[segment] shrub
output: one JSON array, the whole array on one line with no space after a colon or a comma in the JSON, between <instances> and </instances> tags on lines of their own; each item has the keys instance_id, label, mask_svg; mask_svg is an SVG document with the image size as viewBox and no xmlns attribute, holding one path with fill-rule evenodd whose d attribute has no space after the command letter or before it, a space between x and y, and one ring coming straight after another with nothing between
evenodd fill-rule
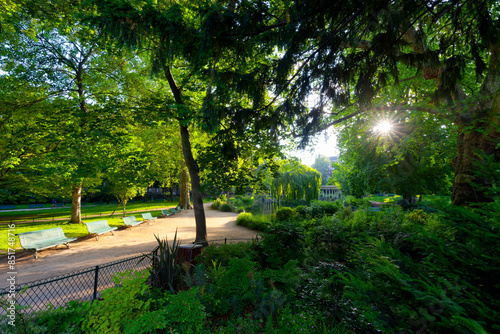
<instances>
[{"instance_id":1,"label":"shrub","mask_svg":"<svg viewBox=\"0 0 500 334\"><path fill-rule=\"evenodd\" d=\"M131 320L150 309L149 308L150 301L143 301L138 297L143 296L149 287L146 283L149 275L149 270L145 270L140 272L127 271L123 273L116 274L113 280L116 286L102 291L102 300L92 303L88 316L82 325L82 329L87 332L98 333L96 332L107 333L119 333L123 330L125 319Z\"/></svg>"},{"instance_id":2,"label":"shrub","mask_svg":"<svg viewBox=\"0 0 500 334\"><path fill-rule=\"evenodd\" d=\"M312 211L311 211L310 207L302 205L298 206L294 209L296 213L296 215L302 218L304 218L311 214Z\"/></svg>"},{"instance_id":3,"label":"shrub","mask_svg":"<svg viewBox=\"0 0 500 334\"><path fill-rule=\"evenodd\" d=\"M212 203L211 208L215 210L219 210L220 206L222 205L222 201L218 198Z\"/></svg>"},{"instance_id":4,"label":"shrub","mask_svg":"<svg viewBox=\"0 0 500 334\"><path fill-rule=\"evenodd\" d=\"M204 326L204 321L208 318L204 308L197 296L199 291L198 288L192 288L186 291L182 291L174 295L167 294L164 301L165 305L160 309L145 313L140 316L136 319L128 322L124 331L126 334L155 333L161 329L170 329L162 332L175 333L182 333L191 334L200 333Z\"/></svg>"},{"instance_id":5,"label":"shrub","mask_svg":"<svg viewBox=\"0 0 500 334\"><path fill-rule=\"evenodd\" d=\"M297 260L301 262L304 256L303 251L304 246L303 243L303 228L297 223L278 222L268 227L265 231L264 237L257 246L261 254L260 259L264 261L263 266L270 266L271 268L282 267L287 262L291 260Z\"/></svg>"},{"instance_id":6,"label":"shrub","mask_svg":"<svg viewBox=\"0 0 500 334\"><path fill-rule=\"evenodd\" d=\"M333 214L340 210L343 206L341 202L339 201L311 201L310 209L313 216L320 216L324 214Z\"/></svg>"},{"instance_id":7,"label":"shrub","mask_svg":"<svg viewBox=\"0 0 500 334\"><path fill-rule=\"evenodd\" d=\"M295 210L289 207L283 207L279 209L278 209L276 213L276 219L279 221L287 221L291 219L296 216L296 214Z\"/></svg>"},{"instance_id":8,"label":"shrub","mask_svg":"<svg viewBox=\"0 0 500 334\"><path fill-rule=\"evenodd\" d=\"M225 203L220 206L220 210L224 212L231 212L233 211L233 207L229 204Z\"/></svg>"},{"instance_id":9,"label":"shrub","mask_svg":"<svg viewBox=\"0 0 500 334\"><path fill-rule=\"evenodd\" d=\"M254 230L260 231L264 231L268 226L269 222L266 217L262 216L255 216L251 213L240 213L236 221L236 225L244 226Z\"/></svg>"},{"instance_id":10,"label":"shrub","mask_svg":"<svg viewBox=\"0 0 500 334\"><path fill-rule=\"evenodd\" d=\"M197 257L198 261L203 264L207 267L213 266L213 262L216 262L224 267L228 265L230 260L234 258L254 257L256 253L253 247L252 242L237 242L239 243L223 244L217 245L219 244L212 245L208 247L203 248L202 254Z\"/></svg>"},{"instance_id":11,"label":"shrub","mask_svg":"<svg viewBox=\"0 0 500 334\"><path fill-rule=\"evenodd\" d=\"M244 212L239 214L236 220L236 224L242 226L249 226L253 219L253 217L252 213L248 213Z\"/></svg>"},{"instance_id":12,"label":"shrub","mask_svg":"<svg viewBox=\"0 0 500 334\"><path fill-rule=\"evenodd\" d=\"M227 268L216 265L212 266L210 277L214 283L203 287L204 294L202 295L202 299L207 308L210 313L223 316L229 313L238 314L242 312L245 308L257 302L257 286L262 283L257 284L258 278L258 272L255 270L256 264L247 257L243 258L230 258Z\"/></svg>"}]
</instances>

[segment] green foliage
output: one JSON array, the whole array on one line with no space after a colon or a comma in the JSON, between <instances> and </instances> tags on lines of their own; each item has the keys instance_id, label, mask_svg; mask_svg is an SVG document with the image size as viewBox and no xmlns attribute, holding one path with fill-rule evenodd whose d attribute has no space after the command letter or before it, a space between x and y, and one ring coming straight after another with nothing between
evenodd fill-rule
<instances>
[{"instance_id":1,"label":"green foliage","mask_svg":"<svg viewBox=\"0 0 500 334\"><path fill-rule=\"evenodd\" d=\"M247 227L251 229L259 231L263 231L267 228L270 223L269 219L264 216L256 216L251 213L240 213L236 221L236 224L239 225Z\"/></svg>"},{"instance_id":2,"label":"green foliage","mask_svg":"<svg viewBox=\"0 0 500 334\"><path fill-rule=\"evenodd\" d=\"M226 267L229 265L229 261L233 258L240 258L248 257L253 258L255 255L255 251L252 243L244 242L237 242L239 243L221 244L215 244L208 247L203 248L202 254L197 257L197 261L204 264L206 267L210 267L215 262L224 267ZM244 212L240 216L245 214Z\"/></svg>"},{"instance_id":3,"label":"green foliage","mask_svg":"<svg viewBox=\"0 0 500 334\"><path fill-rule=\"evenodd\" d=\"M230 204L226 203L225 203L220 206L220 210L224 212L233 212L233 208Z\"/></svg>"},{"instance_id":4,"label":"green foliage","mask_svg":"<svg viewBox=\"0 0 500 334\"><path fill-rule=\"evenodd\" d=\"M155 235L158 245L157 251L150 254L146 254L142 260L147 259L153 264L150 272L152 285L163 290L168 290L174 293L178 291L181 283L181 279L180 260L178 256L178 252L180 243L180 240L177 240L177 229L172 242L170 245L167 238L161 239L156 235Z\"/></svg>"},{"instance_id":5,"label":"green foliage","mask_svg":"<svg viewBox=\"0 0 500 334\"><path fill-rule=\"evenodd\" d=\"M317 171L321 173L321 175L322 185L326 185L328 180L331 175L331 162L329 157L318 155L315 159L315 160L311 167L317 170Z\"/></svg>"},{"instance_id":6,"label":"green foliage","mask_svg":"<svg viewBox=\"0 0 500 334\"><path fill-rule=\"evenodd\" d=\"M280 168L281 175L278 177L273 179L271 187L272 196L276 199L295 200L304 200L307 202L318 198L321 185L321 174L317 171L307 166L301 164L295 161L291 161Z\"/></svg>"},{"instance_id":7,"label":"green foliage","mask_svg":"<svg viewBox=\"0 0 500 334\"><path fill-rule=\"evenodd\" d=\"M174 295L167 294L164 301L165 305L161 308L157 310L145 313L133 320L127 323L124 333L132 334L135 333L155 333L159 330L168 329L169 332L177 333L196 334L202 330L207 316L203 306L197 297L198 293L198 288L192 288L186 291L182 291Z\"/></svg>"},{"instance_id":8,"label":"green foliage","mask_svg":"<svg viewBox=\"0 0 500 334\"><path fill-rule=\"evenodd\" d=\"M248 257L243 258L230 258L227 268L222 267L214 263L212 267L209 267L210 277L214 283L204 287L201 293L201 299L206 306L209 313L220 315L224 315L230 313L235 314L239 314L248 306L257 303L258 273L256 270L256 264L251 261Z\"/></svg>"},{"instance_id":9,"label":"green foliage","mask_svg":"<svg viewBox=\"0 0 500 334\"><path fill-rule=\"evenodd\" d=\"M221 199L220 198L216 198L218 199L215 199L213 203L211 204L211 208L215 210L219 210L221 206L223 203Z\"/></svg>"},{"instance_id":10,"label":"green foliage","mask_svg":"<svg viewBox=\"0 0 500 334\"><path fill-rule=\"evenodd\" d=\"M304 246L303 241L303 228L296 223L284 222L277 222L272 224L265 230L263 239L256 245L261 255L259 256L263 266L273 268L279 268L289 261L294 260L302 261L304 256L303 251Z\"/></svg>"},{"instance_id":11,"label":"green foliage","mask_svg":"<svg viewBox=\"0 0 500 334\"><path fill-rule=\"evenodd\" d=\"M126 319L130 320L134 319L149 309L150 300L143 301L140 297L144 295L148 289L147 281L149 274L149 270L145 270L141 272L135 272L129 271L115 275L113 281L116 286L102 291L102 300L92 303L87 317L82 325L82 329L86 332L94 333L96 332L117 333L121 333L124 328L124 323Z\"/></svg>"},{"instance_id":12,"label":"green foliage","mask_svg":"<svg viewBox=\"0 0 500 334\"><path fill-rule=\"evenodd\" d=\"M296 214L295 210L289 207L280 207L276 212L276 219L279 221L286 221L291 219L296 216Z\"/></svg>"},{"instance_id":13,"label":"green foliage","mask_svg":"<svg viewBox=\"0 0 500 334\"><path fill-rule=\"evenodd\" d=\"M335 213L342 208L342 202L337 200L338 201L311 201L310 209L309 210L312 216L320 216L324 214L328 214L330 215Z\"/></svg>"}]
</instances>

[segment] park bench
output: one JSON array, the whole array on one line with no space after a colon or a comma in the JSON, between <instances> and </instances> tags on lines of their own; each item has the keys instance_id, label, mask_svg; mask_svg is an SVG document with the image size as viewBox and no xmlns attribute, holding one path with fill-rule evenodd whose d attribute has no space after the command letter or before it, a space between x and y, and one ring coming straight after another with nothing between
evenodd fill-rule
<instances>
[{"instance_id":1,"label":"park bench","mask_svg":"<svg viewBox=\"0 0 500 334\"><path fill-rule=\"evenodd\" d=\"M16 205L0 205L0 210L3 209L16 209Z\"/></svg>"},{"instance_id":2,"label":"park bench","mask_svg":"<svg viewBox=\"0 0 500 334\"><path fill-rule=\"evenodd\" d=\"M69 238L65 236L62 227L57 227L59 228L54 228L22 233L16 234L19 238L21 246L27 250L34 249L35 251L34 256L36 260L38 257L37 252L44 249L64 244L70 249L69 243L77 238Z\"/></svg>"},{"instance_id":3,"label":"park bench","mask_svg":"<svg viewBox=\"0 0 500 334\"><path fill-rule=\"evenodd\" d=\"M133 226L143 223L143 221L137 221L137 220L135 216L126 216L128 217L123 217L122 219L125 225L130 226L130 227Z\"/></svg>"},{"instance_id":4,"label":"park bench","mask_svg":"<svg viewBox=\"0 0 500 334\"><path fill-rule=\"evenodd\" d=\"M43 204L28 204L28 208L43 208Z\"/></svg>"},{"instance_id":5,"label":"park bench","mask_svg":"<svg viewBox=\"0 0 500 334\"><path fill-rule=\"evenodd\" d=\"M152 217L151 213L147 212L149 213L143 213L141 214L145 222L146 221L153 220L157 218L158 217Z\"/></svg>"},{"instance_id":6,"label":"park bench","mask_svg":"<svg viewBox=\"0 0 500 334\"><path fill-rule=\"evenodd\" d=\"M174 214L179 212L181 211L176 209L178 208L173 208L169 209L172 214Z\"/></svg>"},{"instance_id":7,"label":"park bench","mask_svg":"<svg viewBox=\"0 0 500 334\"><path fill-rule=\"evenodd\" d=\"M101 234L108 233L106 232L111 232L112 235L114 235L113 231L117 229L117 227L111 227L109 226L107 221L105 220L100 220L98 221L89 222L85 223L85 224L89 233L92 234L96 234L96 240L98 240L98 236Z\"/></svg>"},{"instance_id":8,"label":"park bench","mask_svg":"<svg viewBox=\"0 0 500 334\"><path fill-rule=\"evenodd\" d=\"M174 214L174 213L167 209L163 209L165 210L161 210L162 215L169 216L173 214Z\"/></svg>"},{"instance_id":9,"label":"park bench","mask_svg":"<svg viewBox=\"0 0 500 334\"><path fill-rule=\"evenodd\" d=\"M175 209L179 212L184 211L184 209L179 206L178 205Z\"/></svg>"}]
</instances>

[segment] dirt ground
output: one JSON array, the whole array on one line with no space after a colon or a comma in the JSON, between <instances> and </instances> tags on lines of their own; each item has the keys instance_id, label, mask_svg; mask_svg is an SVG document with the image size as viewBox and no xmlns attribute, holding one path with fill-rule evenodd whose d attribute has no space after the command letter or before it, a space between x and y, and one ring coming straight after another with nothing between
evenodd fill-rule
<instances>
[{"instance_id":1,"label":"dirt ground","mask_svg":"<svg viewBox=\"0 0 500 334\"><path fill-rule=\"evenodd\" d=\"M88 237L71 242L69 249L63 245L38 252L38 260L34 259L33 252L23 251L16 254L16 285L61 275L85 268L103 264L114 261L131 257L152 251L157 245L154 235L172 240L177 228L177 237L184 243L192 243L195 239L195 222L193 210L187 210L166 218L159 218L149 224L145 223L131 228L115 230L113 236L110 232L100 236L98 241L93 237ZM218 240L223 243L225 238L232 241L250 239L256 236L256 232L235 224L237 213L223 212L210 209L209 204L205 204L205 212L207 224L208 240L211 243ZM6 256L1 256L0 261L0 289L8 286L9 271Z\"/></svg>"}]
</instances>

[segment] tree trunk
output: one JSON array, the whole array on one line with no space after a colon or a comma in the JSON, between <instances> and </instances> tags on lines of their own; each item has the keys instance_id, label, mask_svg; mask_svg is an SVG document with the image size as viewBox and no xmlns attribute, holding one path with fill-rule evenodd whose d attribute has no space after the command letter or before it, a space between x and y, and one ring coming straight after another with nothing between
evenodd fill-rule
<instances>
[{"instance_id":1,"label":"tree trunk","mask_svg":"<svg viewBox=\"0 0 500 334\"><path fill-rule=\"evenodd\" d=\"M185 160L191 179L191 185L192 197L194 208L194 212L196 224L196 238L195 243L200 243L207 247L207 237L206 220L203 206L203 202L200 190L201 187L199 173L199 168L192 154L189 132L187 126L181 124L180 127L182 143L182 147Z\"/></svg>"},{"instance_id":2,"label":"tree trunk","mask_svg":"<svg viewBox=\"0 0 500 334\"><path fill-rule=\"evenodd\" d=\"M73 223L81 223L81 195L82 185L81 183L77 185L72 185L72 199L71 214L71 218L70 222Z\"/></svg>"},{"instance_id":3,"label":"tree trunk","mask_svg":"<svg viewBox=\"0 0 500 334\"><path fill-rule=\"evenodd\" d=\"M179 206L183 209L192 209L192 206L190 202L189 185L189 180L188 173L185 167L181 169L180 182L180 191Z\"/></svg>"},{"instance_id":4,"label":"tree trunk","mask_svg":"<svg viewBox=\"0 0 500 334\"><path fill-rule=\"evenodd\" d=\"M188 126L183 123L183 119L179 119L183 156L191 178L191 187L194 209L194 213L196 225L196 237L195 242L208 247L207 236L206 221L202 199L200 191L201 186L200 185L199 168L193 156L191 146ZM169 67L165 64L163 67L166 78L175 100L176 104L180 105L184 105L181 92L173 77Z\"/></svg>"},{"instance_id":5,"label":"tree trunk","mask_svg":"<svg viewBox=\"0 0 500 334\"><path fill-rule=\"evenodd\" d=\"M484 132L474 131L470 132L463 132L459 134L457 146L457 157L453 160L453 164L455 171L451 200L454 205L468 205L476 203L491 202L494 200L487 192L492 182L484 172L481 172L481 166L484 161L484 157L479 156L478 153L489 155L494 155L495 160L499 162L499 150L495 148L495 142L490 139L495 136L498 144L500 139L498 133L490 134ZM483 131L484 127L479 129Z\"/></svg>"},{"instance_id":6,"label":"tree trunk","mask_svg":"<svg viewBox=\"0 0 500 334\"><path fill-rule=\"evenodd\" d=\"M173 202L173 182L171 182L170 187L170 202Z\"/></svg>"}]
</instances>

